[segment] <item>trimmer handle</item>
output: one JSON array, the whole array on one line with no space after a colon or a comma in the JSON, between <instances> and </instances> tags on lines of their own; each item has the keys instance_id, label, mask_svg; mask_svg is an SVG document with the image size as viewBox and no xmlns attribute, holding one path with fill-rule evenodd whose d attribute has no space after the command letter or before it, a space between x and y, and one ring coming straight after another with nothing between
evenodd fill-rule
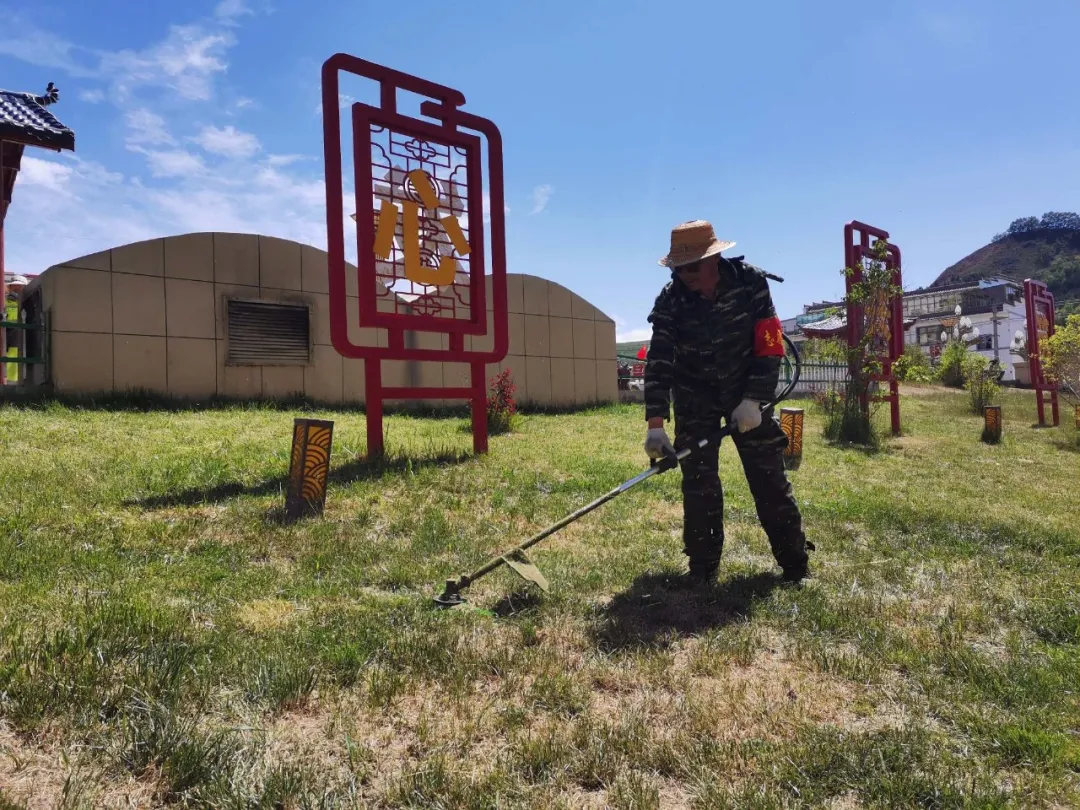
<instances>
[{"instance_id":1,"label":"trimmer handle","mask_svg":"<svg viewBox=\"0 0 1080 810\"><path fill-rule=\"evenodd\" d=\"M689 456L695 450L701 449L707 446L720 443L722 439L733 432L735 427L735 423L728 422L720 430L704 439L689 443L683 450L674 453L667 451L663 459L650 459L650 469L660 467L659 473L676 468L680 461Z\"/></svg>"}]
</instances>

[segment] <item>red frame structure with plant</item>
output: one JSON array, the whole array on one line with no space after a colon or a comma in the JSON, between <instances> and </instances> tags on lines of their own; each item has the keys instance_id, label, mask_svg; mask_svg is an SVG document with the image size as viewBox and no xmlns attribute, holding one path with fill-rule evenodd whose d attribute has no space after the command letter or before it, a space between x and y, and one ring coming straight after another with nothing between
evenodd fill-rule
<instances>
[{"instance_id":1,"label":"red frame structure with plant","mask_svg":"<svg viewBox=\"0 0 1080 810\"><path fill-rule=\"evenodd\" d=\"M466 99L459 91L340 52L329 58L322 67L331 341L341 356L365 360L368 454L383 453L383 404L388 399L467 399L471 404L475 452L486 453L488 440L486 365L500 362L508 353L508 339L502 139L494 122L460 110ZM342 72L379 82L379 107L356 101L350 105L354 170L359 298L357 326L386 330L386 345L357 345L350 339L344 231L344 205L339 80ZM470 365L469 387L383 387L381 360L460 362ZM491 351L474 350L473 339L489 336L485 262L485 221L480 137L460 130L474 130L487 140L490 211ZM420 113L439 123L403 115L397 111L398 90L436 99L420 103ZM447 348L421 348L406 344L407 332L443 333Z\"/></svg>"},{"instance_id":2,"label":"red frame structure with plant","mask_svg":"<svg viewBox=\"0 0 1080 810\"><path fill-rule=\"evenodd\" d=\"M888 255L884 266L892 272L892 284L897 290L902 289L901 251L897 246L888 242L889 232L857 221L852 221L845 225L845 267L853 271L846 276L847 319L847 340L849 348L857 348L865 335L865 305L851 300L852 288L862 281L863 261L873 258L872 240L880 239L886 242ZM871 376L872 380L888 384L889 393L870 398L864 394L861 398L861 406L864 414L868 414L870 401L890 403L892 433L897 436L901 433L900 404L897 379L891 367L904 353L903 294L896 294L888 301L885 327L889 332L880 343L883 350L864 359L876 359L882 363L882 372Z\"/></svg>"},{"instance_id":3,"label":"red frame structure with plant","mask_svg":"<svg viewBox=\"0 0 1080 810\"><path fill-rule=\"evenodd\" d=\"M1044 282L1027 278L1024 283L1025 306L1027 323L1027 344L1031 381L1036 393L1039 425L1046 426L1045 405L1050 403L1054 427L1059 425L1058 386L1047 381L1042 366L1040 354L1044 343L1055 334L1055 323L1056 313L1054 297Z\"/></svg>"}]
</instances>

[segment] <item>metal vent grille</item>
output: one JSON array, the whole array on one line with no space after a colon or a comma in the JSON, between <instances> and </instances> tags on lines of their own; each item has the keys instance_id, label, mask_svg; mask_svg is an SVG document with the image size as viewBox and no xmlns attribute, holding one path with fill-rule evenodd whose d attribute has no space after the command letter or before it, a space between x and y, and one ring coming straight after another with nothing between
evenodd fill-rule
<instances>
[{"instance_id":1,"label":"metal vent grille","mask_svg":"<svg viewBox=\"0 0 1080 810\"><path fill-rule=\"evenodd\" d=\"M311 353L310 328L310 311L307 305L227 299L227 330L228 336L227 363L237 365L286 365L309 364Z\"/></svg>"}]
</instances>

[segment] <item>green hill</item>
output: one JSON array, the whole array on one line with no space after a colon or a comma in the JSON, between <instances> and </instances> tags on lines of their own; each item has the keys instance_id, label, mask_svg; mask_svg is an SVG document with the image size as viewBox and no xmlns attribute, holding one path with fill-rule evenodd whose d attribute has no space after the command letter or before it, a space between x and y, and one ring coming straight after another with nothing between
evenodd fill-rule
<instances>
[{"instance_id":1,"label":"green hill","mask_svg":"<svg viewBox=\"0 0 1080 810\"><path fill-rule=\"evenodd\" d=\"M978 278L1005 277L1021 282L1028 277L1046 282L1056 300L1061 321L1067 313L1080 311L1080 228L1037 227L1038 219L1029 218L1014 222L1008 233L998 235L993 241L943 271L930 286L939 286Z\"/></svg>"},{"instance_id":2,"label":"green hill","mask_svg":"<svg viewBox=\"0 0 1080 810\"><path fill-rule=\"evenodd\" d=\"M616 355L618 360L624 362L635 362L638 352L643 344L648 347L650 340L643 341L621 342L616 344Z\"/></svg>"}]
</instances>

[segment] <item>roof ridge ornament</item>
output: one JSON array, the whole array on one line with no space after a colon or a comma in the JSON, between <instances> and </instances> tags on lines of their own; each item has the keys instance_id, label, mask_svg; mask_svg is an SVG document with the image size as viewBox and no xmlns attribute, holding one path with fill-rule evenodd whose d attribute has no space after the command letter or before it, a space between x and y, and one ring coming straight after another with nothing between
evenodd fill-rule
<instances>
[{"instance_id":1,"label":"roof ridge ornament","mask_svg":"<svg viewBox=\"0 0 1080 810\"><path fill-rule=\"evenodd\" d=\"M53 82L50 81L43 95L35 97L35 101L42 106L48 106L57 103L59 99L59 91Z\"/></svg>"}]
</instances>

